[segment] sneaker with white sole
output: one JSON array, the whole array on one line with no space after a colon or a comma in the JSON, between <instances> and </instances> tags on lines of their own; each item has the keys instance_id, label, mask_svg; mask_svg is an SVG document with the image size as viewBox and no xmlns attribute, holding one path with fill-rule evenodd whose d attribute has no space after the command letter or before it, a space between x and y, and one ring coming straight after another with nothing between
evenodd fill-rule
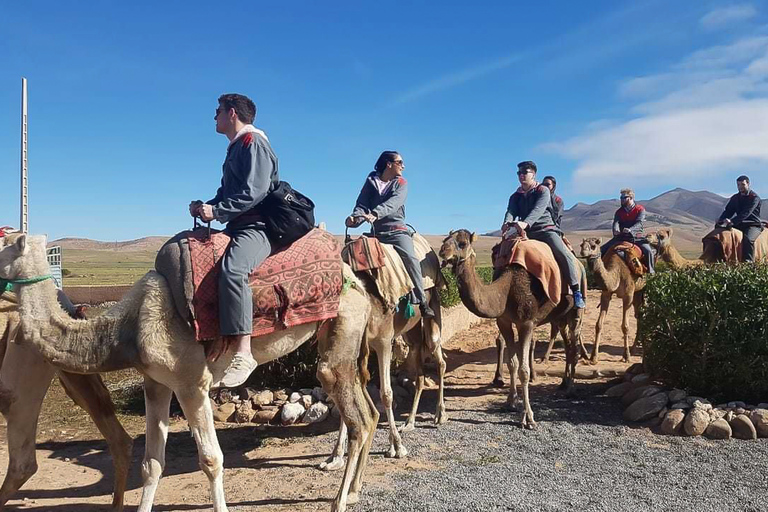
<instances>
[{"instance_id":1,"label":"sneaker with white sole","mask_svg":"<svg viewBox=\"0 0 768 512\"><path fill-rule=\"evenodd\" d=\"M236 352L230 363L226 369L223 378L213 387L232 388L242 385L248 378L252 372L257 367L257 363L250 354L246 353Z\"/></svg>"}]
</instances>

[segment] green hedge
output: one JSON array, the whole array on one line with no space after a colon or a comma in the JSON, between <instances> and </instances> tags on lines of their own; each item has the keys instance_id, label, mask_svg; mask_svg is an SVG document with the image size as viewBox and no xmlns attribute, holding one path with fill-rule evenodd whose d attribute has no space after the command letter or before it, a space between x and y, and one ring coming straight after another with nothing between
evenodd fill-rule
<instances>
[{"instance_id":1,"label":"green hedge","mask_svg":"<svg viewBox=\"0 0 768 512\"><path fill-rule=\"evenodd\" d=\"M440 298L441 306L447 308L459 304L461 301L459 295L455 276L449 267L444 267L442 272L447 284L446 288L440 291ZM489 283L492 281L493 271L493 267L477 267L476 272L485 283Z\"/></svg>"},{"instance_id":2,"label":"green hedge","mask_svg":"<svg viewBox=\"0 0 768 512\"><path fill-rule=\"evenodd\" d=\"M768 265L729 266L722 264L679 271L662 272L650 279L645 289L645 306L642 310L638 325L640 339L644 347L644 361L648 370L670 384L719 401L731 400L768 401Z\"/></svg>"}]
</instances>

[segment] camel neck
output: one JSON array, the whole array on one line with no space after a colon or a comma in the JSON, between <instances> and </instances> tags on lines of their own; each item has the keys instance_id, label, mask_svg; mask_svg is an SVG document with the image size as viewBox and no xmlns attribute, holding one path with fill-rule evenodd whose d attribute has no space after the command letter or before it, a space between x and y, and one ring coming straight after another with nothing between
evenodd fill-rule
<instances>
[{"instance_id":1,"label":"camel neck","mask_svg":"<svg viewBox=\"0 0 768 512\"><path fill-rule=\"evenodd\" d=\"M455 269L459 294L465 306L474 314L483 318L497 318L501 316L506 308L508 284L505 288L505 274L499 279L487 285L481 281L475 270L475 256L469 256L468 258L457 263Z\"/></svg>"}]
</instances>

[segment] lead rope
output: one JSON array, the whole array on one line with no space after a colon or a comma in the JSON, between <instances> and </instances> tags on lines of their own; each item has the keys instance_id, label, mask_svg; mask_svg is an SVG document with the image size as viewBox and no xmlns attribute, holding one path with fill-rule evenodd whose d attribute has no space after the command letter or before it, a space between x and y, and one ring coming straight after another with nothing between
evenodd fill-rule
<instances>
[{"instance_id":1,"label":"lead rope","mask_svg":"<svg viewBox=\"0 0 768 512\"><path fill-rule=\"evenodd\" d=\"M14 279L6 279L0 278L0 296L4 293L13 291L13 286L16 285L32 284L44 281L53 277L49 274L30 278Z\"/></svg>"}]
</instances>

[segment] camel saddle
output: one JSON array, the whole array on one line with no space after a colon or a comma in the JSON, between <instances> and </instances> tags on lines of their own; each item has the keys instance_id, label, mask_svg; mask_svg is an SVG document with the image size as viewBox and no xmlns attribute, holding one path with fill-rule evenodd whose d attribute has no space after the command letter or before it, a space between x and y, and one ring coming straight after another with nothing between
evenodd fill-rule
<instances>
[{"instance_id":1,"label":"camel saddle","mask_svg":"<svg viewBox=\"0 0 768 512\"><path fill-rule=\"evenodd\" d=\"M648 272L647 266L643 263L642 255L642 251L640 247L633 243L628 241L622 241L613 246L606 254L604 258L608 257L611 253L615 253L620 256L629 268L631 273L637 277L640 277Z\"/></svg>"},{"instance_id":2,"label":"camel saddle","mask_svg":"<svg viewBox=\"0 0 768 512\"><path fill-rule=\"evenodd\" d=\"M381 267L363 270L372 280L380 297L388 310L396 309L402 298L408 296L413 288L413 283L400 256L392 245L379 243L384 263ZM421 264L424 289L436 288L440 289L446 286L441 272L438 258L434 251L424 237L415 232L413 236L414 251Z\"/></svg>"},{"instance_id":3,"label":"camel saddle","mask_svg":"<svg viewBox=\"0 0 768 512\"><path fill-rule=\"evenodd\" d=\"M249 275L249 285L253 294L253 336L266 335L276 330L337 317L343 282L340 247L333 235L322 229L314 229L297 241L274 252ZM229 243L230 237L223 232L213 231L210 236L207 228L200 228L193 231L181 232L167 242L159 251L155 263L156 270L168 280L177 310L192 327L199 342L219 338L218 307L218 286L219 262Z\"/></svg>"},{"instance_id":4,"label":"camel saddle","mask_svg":"<svg viewBox=\"0 0 768 512\"><path fill-rule=\"evenodd\" d=\"M380 268L386 265L386 259L380 241L374 237L364 235L353 240L348 237L342 250L341 254L342 258L351 268L355 272L370 270Z\"/></svg>"},{"instance_id":5,"label":"camel saddle","mask_svg":"<svg viewBox=\"0 0 768 512\"><path fill-rule=\"evenodd\" d=\"M552 303L557 304L561 301L562 285L562 274L555 259L550 247L545 243L525 237L511 237L503 239L492 248L492 255L493 267L497 271L514 264L522 266L540 282L548 298Z\"/></svg>"}]
</instances>

